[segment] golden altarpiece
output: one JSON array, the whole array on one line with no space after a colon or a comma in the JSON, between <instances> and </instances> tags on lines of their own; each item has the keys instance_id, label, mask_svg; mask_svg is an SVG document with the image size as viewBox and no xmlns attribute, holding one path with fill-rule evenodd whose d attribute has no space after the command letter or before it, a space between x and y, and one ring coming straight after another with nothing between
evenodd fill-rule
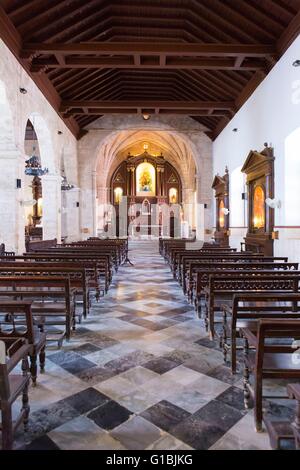
<instances>
[{"instance_id":1,"label":"golden altarpiece","mask_svg":"<svg viewBox=\"0 0 300 470\"><path fill-rule=\"evenodd\" d=\"M115 171L111 179L111 189L110 200L116 211L116 219L117 235L119 235L119 208L122 197L127 197L128 211L128 227L135 226L137 232L143 233L147 235L155 235L160 236L165 235L174 236L174 224L179 223L178 218L172 212L172 204L175 207L180 207L182 200L182 187L180 178L176 169L166 160L162 154L158 156L152 155L145 150L141 155L134 155L128 154L127 159L122 162ZM165 205L171 206L170 217L169 234L163 233L162 208Z\"/></svg>"},{"instance_id":2,"label":"golden altarpiece","mask_svg":"<svg viewBox=\"0 0 300 470\"><path fill-rule=\"evenodd\" d=\"M241 171L246 174L248 209L248 229L245 239L245 249L248 250L264 253L265 256L273 256L274 213L274 209L266 204L266 200L274 198L274 162L275 158L273 152L273 148L265 144L265 148L260 152L254 151L250 151Z\"/></svg>"}]
</instances>

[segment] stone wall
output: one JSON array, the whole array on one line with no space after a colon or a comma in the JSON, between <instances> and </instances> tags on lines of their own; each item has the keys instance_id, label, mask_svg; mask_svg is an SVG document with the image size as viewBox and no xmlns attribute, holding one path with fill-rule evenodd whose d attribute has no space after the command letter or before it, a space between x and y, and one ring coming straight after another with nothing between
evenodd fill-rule
<instances>
[{"instance_id":1,"label":"stone wall","mask_svg":"<svg viewBox=\"0 0 300 470\"><path fill-rule=\"evenodd\" d=\"M25 141L24 142L26 123L29 118L33 123L37 135L42 165L49 168L49 174L43 178L44 230L44 238L61 237L61 201L60 178L60 161L63 154L67 177L73 184L78 185L77 153L77 141L34 83L2 41L0 41L0 241L4 242L9 250L24 251L24 239L25 211L22 202L26 196L24 191L25 185L24 169L26 156ZM22 179L22 189L16 189L16 178ZM79 225L72 228L76 239L79 235ZM79 210L71 205L68 210L76 215ZM20 94L19 87L27 89L27 94ZM58 131L63 132L59 136ZM76 225L76 216L74 220Z\"/></svg>"}]
</instances>

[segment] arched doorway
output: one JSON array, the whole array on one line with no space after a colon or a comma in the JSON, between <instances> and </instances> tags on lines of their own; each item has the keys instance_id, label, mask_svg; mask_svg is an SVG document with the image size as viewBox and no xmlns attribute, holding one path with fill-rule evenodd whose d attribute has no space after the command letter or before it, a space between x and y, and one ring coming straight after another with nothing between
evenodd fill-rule
<instances>
[{"instance_id":1,"label":"arched doorway","mask_svg":"<svg viewBox=\"0 0 300 470\"><path fill-rule=\"evenodd\" d=\"M39 143L34 126L34 120L32 123L29 118L26 125L24 148L26 156L24 181L23 202L25 221L25 236L26 242L33 240L43 240L43 190L42 186L43 175L47 173L48 169L42 168L41 163Z\"/></svg>"}]
</instances>

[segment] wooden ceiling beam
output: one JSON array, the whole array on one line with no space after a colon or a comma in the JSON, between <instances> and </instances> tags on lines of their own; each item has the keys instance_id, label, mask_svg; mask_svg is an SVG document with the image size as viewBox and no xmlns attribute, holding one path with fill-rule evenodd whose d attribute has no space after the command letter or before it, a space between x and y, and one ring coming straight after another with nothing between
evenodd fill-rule
<instances>
[{"instance_id":1,"label":"wooden ceiling beam","mask_svg":"<svg viewBox=\"0 0 300 470\"><path fill-rule=\"evenodd\" d=\"M105 57L107 58L85 57L76 58L70 57L63 57L61 53L55 52L55 58L43 59L33 59L30 70L34 73L38 73L46 69L62 69L66 68L79 69L83 68L85 69L106 68L115 69L130 68L134 69L138 68L155 69L200 69L213 70L217 69L222 70L251 70L264 69L266 65L264 61L252 59L246 59L242 55L235 58L179 58L167 57L163 55L155 57L142 57L136 54L131 57Z\"/></svg>"},{"instance_id":2,"label":"wooden ceiling beam","mask_svg":"<svg viewBox=\"0 0 300 470\"><path fill-rule=\"evenodd\" d=\"M28 64L28 61L21 59L20 55L22 47L22 40L20 35L1 6L0 7L0 36L7 46L16 57L19 62L35 83L49 103L58 114L61 103L61 98L46 75L40 76L33 76L30 72ZM69 118L65 123L65 124L76 138L79 132L79 127L75 120Z\"/></svg>"},{"instance_id":3,"label":"wooden ceiling beam","mask_svg":"<svg viewBox=\"0 0 300 470\"><path fill-rule=\"evenodd\" d=\"M72 54L131 55L137 54L147 56L164 54L170 56L186 56L199 57L203 56L228 57L236 57L240 55L248 57L266 57L272 55L276 55L276 48L270 44L216 44L188 43L160 43L150 42L146 43L130 42L124 42L120 43L112 42L101 42L97 43L80 43L76 44L68 43L54 43L50 44L46 43L25 43L23 47L23 52L28 54L46 54L53 53Z\"/></svg>"},{"instance_id":4,"label":"wooden ceiling beam","mask_svg":"<svg viewBox=\"0 0 300 470\"><path fill-rule=\"evenodd\" d=\"M294 17L293 19L288 26L284 31L277 42L277 45L276 45L278 53L281 57L284 53L292 43L298 36L300 33L300 10Z\"/></svg>"},{"instance_id":5,"label":"wooden ceiling beam","mask_svg":"<svg viewBox=\"0 0 300 470\"><path fill-rule=\"evenodd\" d=\"M204 101L158 101L150 100L136 101L138 100L122 101L80 101L71 100L69 101L63 101L59 110L63 113L76 108L106 109L107 110L121 109L152 108L167 109L174 110L174 109L181 110L201 110L205 109L224 110L234 110L235 106L234 102Z\"/></svg>"},{"instance_id":6,"label":"wooden ceiling beam","mask_svg":"<svg viewBox=\"0 0 300 470\"><path fill-rule=\"evenodd\" d=\"M188 113L184 110L177 109L171 110L173 109L167 110L158 108L154 108L154 113L163 115L168 114L187 114L191 116L206 116L215 117L226 116L230 119L231 115L227 114L226 111L216 111L212 113L214 114L209 114L209 111L201 110L194 110L190 109ZM83 108L81 109L75 109L66 113L66 115L71 116L94 115L94 116L106 114L126 114L129 110L125 108L117 108L112 110L108 110L105 108L93 109L89 109ZM139 113L146 108L131 108L130 112Z\"/></svg>"}]
</instances>

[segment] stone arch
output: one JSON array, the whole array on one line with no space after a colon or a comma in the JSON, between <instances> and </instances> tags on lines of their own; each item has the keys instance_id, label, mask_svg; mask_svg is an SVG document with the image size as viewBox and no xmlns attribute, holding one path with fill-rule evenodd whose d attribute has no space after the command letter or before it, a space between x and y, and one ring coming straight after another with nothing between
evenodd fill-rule
<instances>
[{"instance_id":1,"label":"stone arch","mask_svg":"<svg viewBox=\"0 0 300 470\"><path fill-rule=\"evenodd\" d=\"M51 137L51 133L46 121L40 113L33 111L28 117L34 128L36 134L39 147L40 157L42 167L48 169L48 173L41 177L42 182L43 200L43 215L42 219L43 233L43 239L51 239L56 238L60 241L61 233L61 177L59 171L56 165L55 155Z\"/></svg>"},{"instance_id":2,"label":"stone arch","mask_svg":"<svg viewBox=\"0 0 300 470\"><path fill-rule=\"evenodd\" d=\"M79 155L80 184L82 191L81 221L83 232L89 236L97 233L98 206L109 199L109 184L111 175L118 165L125 157L124 153L133 142L140 142L144 140L150 143L154 141L158 142L167 160L175 166L180 173L183 184L183 199L195 208L198 203L206 203L210 204L212 195L210 186L212 175L211 140L204 134L202 126L190 118L165 116L152 116L151 121L141 123L140 116L111 116L107 115L100 119L98 127L97 121L88 127L89 133L81 139L78 145ZM211 227L211 220L210 209L205 213L206 227ZM190 224L199 227L194 219Z\"/></svg>"}]
</instances>

